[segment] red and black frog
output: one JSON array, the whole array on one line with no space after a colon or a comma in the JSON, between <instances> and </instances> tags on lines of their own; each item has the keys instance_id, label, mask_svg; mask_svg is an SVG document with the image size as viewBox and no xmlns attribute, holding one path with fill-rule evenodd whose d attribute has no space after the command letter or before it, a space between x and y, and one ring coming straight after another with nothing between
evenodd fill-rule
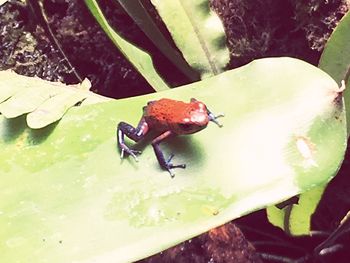
<instances>
[{"instance_id":1,"label":"red and black frog","mask_svg":"<svg viewBox=\"0 0 350 263\"><path fill-rule=\"evenodd\" d=\"M215 115L210 111L208 109L204 103L192 98L189 103L165 98L154 101L150 101L143 109L143 115L136 128L125 122L119 122L117 129L117 133L118 145L121 152L121 158L123 158L125 153L129 154L138 162L137 155L142 153L140 151L131 149L125 144L124 135L136 142L140 141L146 134L150 130L154 130L158 132L158 136L151 142L157 159L161 167L169 172L172 178L174 177L173 168L186 168L185 164L174 165L171 161L174 155L172 154L166 159L160 148L160 143L167 138L178 135L192 134L200 131L207 127L209 121L216 123L220 128L222 125L218 123L217 118L222 117L224 114Z\"/></svg>"}]
</instances>

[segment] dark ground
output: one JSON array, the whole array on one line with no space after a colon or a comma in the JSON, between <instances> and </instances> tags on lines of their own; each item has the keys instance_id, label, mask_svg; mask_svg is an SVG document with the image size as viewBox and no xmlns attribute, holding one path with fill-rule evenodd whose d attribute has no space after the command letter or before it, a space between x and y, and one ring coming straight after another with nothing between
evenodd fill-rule
<instances>
[{"instance_id":1,"label":"dark ground","mask_svg":"<svg viewBox=\"0 0 350 263\"><path fill-rule=\"evenodd\" d=\"M76 83L81 78L88 77L93 83L94 91L100 94L116 98L128 97L153 92L152 88L133 68L114 47L97 25L81 0L44 0L44 8L55 36L68 60L62 54L52 42L40 18L33 15L29 8L20 5L14 0L0 8L0 70L11 68L24 75L36 75L49 80L59 80L69 83ZM313 229L318 231L314 237L294 238L285 236L283 232L267 224L264 211L259 211L192 239L143 261L144 262L263 262L285 262L350 262L350 234L344 235L336 242L338 249L320 258L312 257L312 250L331 233L350 209L349 155L347 155L340 172L330 184L313 218ZM269 56L290 56L299 58L316 65L325 43L336 24L348 9L350 3L343 0L313 0L301 1L287 0L283 1L275 0L211 0L211 5L224 21L231 58L228 68L234 68L245 64L254 59ZM177 86L189 82L153 45L114 1L99 1L109 18L111 24L127 38L133 41L152 54L158 69L170 85ZM153 9L149 11L156 16L156 23L166 31Z\"/></svg>"}]
</instances>

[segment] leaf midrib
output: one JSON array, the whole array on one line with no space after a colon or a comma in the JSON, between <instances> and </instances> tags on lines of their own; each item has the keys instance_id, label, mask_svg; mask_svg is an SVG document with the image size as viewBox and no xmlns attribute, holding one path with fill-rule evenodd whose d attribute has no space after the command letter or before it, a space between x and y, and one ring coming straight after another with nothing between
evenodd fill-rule
<instances>
[{"instance_id":1,"label":"leaf midrib","mask_svg":"<svg viewBox=\"0 0 350 263\"><path fill-rule=\"evenodd\" d=\"M206 42L204 39L201 34L198 26L194 19L193 20L189 11L183 2L185 0L179 0L179 2L182 8L186 14L189 20L198 39L201 47L204 52L211 70L214 75L217 75L219 72L214 62L211 58L208 46L207 47Z\"/></svg>"}]
</instances>

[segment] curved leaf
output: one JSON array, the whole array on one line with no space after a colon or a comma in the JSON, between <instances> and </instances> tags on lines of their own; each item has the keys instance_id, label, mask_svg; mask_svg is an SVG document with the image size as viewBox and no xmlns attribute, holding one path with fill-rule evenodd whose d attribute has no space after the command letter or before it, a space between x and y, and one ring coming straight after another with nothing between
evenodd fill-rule
<instances>
[{"instance_id":1,"label":"curved leaf","mask_svg":"<svg viewBox=\"0 0 350 263\"><path fill-rule=\"evenodd\" d=\"M171 46L169 42L160 30L151 17L145 8L140 0L133 1L127 0L117 0L124 9L134 21L140 28L148 37L161 52L192 82L199 80L199 74L192 69L177 50Z\"/></svg>"},{"instance_id":2,"label":"curved leaf","mask_svg":"<svg viewBox=\"0 0 350 263\"><path fill-rule=\"evenodd\" d=\"M272 58L259 60L245 66L178 89L150 95L80 107L71 108L55 129L30 130L26 128L22 119L7 120L0 116L0 224L2 228L0 238L0 254L3 262L13 262L30 259L34 262L102 262L106 263L131 261L143 258L252 211L281 201L320 184L325 184L336 172L343 157L346 146L346 124L341 95L335 82L326 73L302 61L288 58ZM192 136L175 138L162 145L165 150L176 154L174 162L187 162L187 169L177 170L175 178L171 179L167 172L160 170L152 149L144 144L138 146L144 148L137 164L131 158L121 161L116 147L115 126L122 120L136 125L145 103L162 97L185 100L195 97L205 102L211 110L225 112L222 129L211 124L204 130Z\"/></svg>"},{"instance_id":3,"label":"curved leaf","mask_svg":"<svg viewBox=\"0 0 350 263\"><path fill-rule=\"evenodd\" d=\"M171 34L177 46L181 51L189 64L198 71L200 72L202 79L222 72L229 60L229 52L225 44L225 35L223 26L219 18L214 12L209 9L209 0L194 0L190 1L182 0L151 0Z\"/></svg>"},{"instance_id":4,"label":"curved leaf","mask_svg":"<svg viewBox=\"0 0 350 263\"><path fill-rule=\"evenodd\" d=\"M271 206L267 208L268 220L274 225L282 229L287 233L294 236L301 235L310 235L311 227L311 216L315 211L324 191L325 186L321 185L310 190L300 195L299 199L298 204L292 204L280 209L275 206Z\"/></svg>"},{"instance_id":5,"label":"curved leaf","mask_svg":"<svg viewBox=\"0 0 350 263\"><path fill-rule=\"evenodd\" d=\"M160 91L169 89L168 85L164 81L159 75L154 68L152 60L150 55L133 45L128 42L119 36L117 32L109 25L100 8L96 0L85 0L85 2L91 12L101 27L112 41L125 56L140 73L156 91Z\"/></svg>"},{"instance_id":6,"label":"curved leaf","mask_svg":"<svg viewBox=\"0 0 350 263\"><path fill-rule=\"evenodd\" d=\"M331 76L339 83L343 80L345 80L346 86L349 87L350 85L350 19L350 12L348 12L341 20L338 25L335 29L330 37L320 58L319 67L326 72ZM350 109L350 90L348 87L344 93L346 108ZM348 128L348 137L350 133L350 122L349 120L347 130ZM350 120L350 112L348 109L347 114L347 119Z\"/></svg>"}]
</instances>

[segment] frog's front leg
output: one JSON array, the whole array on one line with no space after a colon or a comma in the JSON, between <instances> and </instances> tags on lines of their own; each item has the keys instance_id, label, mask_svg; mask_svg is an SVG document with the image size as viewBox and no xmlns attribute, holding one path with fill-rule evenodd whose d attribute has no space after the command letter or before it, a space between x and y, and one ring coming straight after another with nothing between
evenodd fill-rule
<instances>
[{"instance_id":1,"label":"frog's front leg","mask_svg":"<svg viewBox=\"0 0 350 263\"><path fill-rule=\"evenodd\" d=\"M160 143L167 138L173 135L174 134L170 131L167 131L165 132L156 138L152 141L152 145L154 149L155 154L159 163L161 167L169 172L172 178L176 175L172 172L173 167L174 168L186 168L186 166L185 164L175 165L171 163L171 161L174 156L174 154L171 154L169 158L166 160L164 155L160 148Z\"/></svg>"},{"instance_id":2,"label":"frog's front leg","mask_svg":"<svg viewBox=\"0 0 350 263\"><path fill-rule=\"evenodd\" d=\"M221 113L217 115L213 114L209 109L207 109L209 120L210 121L211 121L218 125L220 128L224 126L218 122L217 119L221 117L222 117L226 116L222 113Z\"/></svg>"},{"instance_id":3,"label":"frog's front leg","mask_svg":"<svg viewBox=\"0 0 350 263\"><path fill-rule=\"evenodd\" d=\"M118 145L121 152L121 158L125 157L124 156L124 152L125 152L130 155L137 161L138 161L136 154L141 154L141 151L131 149L125 144L124 135L136 142L137 142L143 138L148 131L148 125L146 121L145 121L143 117L136 128L129 124L124 122L120 122L118 125L117 129L117 133Z\"/></svg>"}]
</instances>

